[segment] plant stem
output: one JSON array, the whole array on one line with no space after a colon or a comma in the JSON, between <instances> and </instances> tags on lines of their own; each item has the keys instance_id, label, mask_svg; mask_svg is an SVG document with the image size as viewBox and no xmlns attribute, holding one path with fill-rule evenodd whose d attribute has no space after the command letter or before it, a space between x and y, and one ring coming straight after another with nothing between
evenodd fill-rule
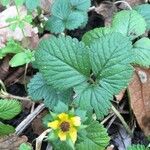
<instances>
[{"instance_id":1,"label":"plant stem","mask_svg":"<svg viewBox=\"0 0 150 150\"><path fill-rule=\"evenodd\" d=\"M115 4L115 5L120 3L124 3L131 11L132 9L133 8L129 5L130 4L125 1L117 1L113 3Z\"/></svg>"},{"instance_id":2,"label":"plant stem","mask_svg":"<svg viewBox=\"0 0 150 150\"><path fill-rule=\"evenodd\" d=\"M126 123L124 119L117 109L112 105L111 110L112 108L112 110L120 120L127 131L131 136L132 134L132 132L127 123Z\"/></svg>"},{"instance_id":3,"label":"plant stem","mask_svg":"<svg viewBox=\"0 0 150 150\"><path fill-rule=\"evenodd\" d=\"M0 84L4 92L5 91L6 93L6 89L5 85L2 80L0 80Z\"/></svg>"}]
</instances>

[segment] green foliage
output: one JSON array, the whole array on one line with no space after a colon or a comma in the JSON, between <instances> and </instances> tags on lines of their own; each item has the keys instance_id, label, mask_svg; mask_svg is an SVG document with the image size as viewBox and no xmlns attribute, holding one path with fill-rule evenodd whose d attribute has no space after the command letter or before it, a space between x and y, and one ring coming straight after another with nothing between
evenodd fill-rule
<instances>
[{"instance_id":1,"label":"green foliage","mask_svg":"<svg viewBox=\"0 0 150 150\"><path fill-rule=\"evenodd\" d=\"M3 136L10 134L15 132L15 128L9 125L4 124L0 122L0 137Z\"/></svg>"},{"instance_id":2,"label":"green foliage","mask_svg":"<svg viewBox=\"0 0 150 150\"><path fill-rule=\"evenodd\" d=\"M112 26L114 30L114 31L119 32L125 36L130 37L132 39L134 39L141 35L145 33L146 27L146 23L144 19L137 11L133 10L124 10L119 12L114 16L112 24Z\"/></svg>"},{"instance_id":3,"label":"green foliage","mask_svg":"<svg viewBox=\"0 0 150 150\"><path fill-rule=\"evenodd\" d=\"M134 63L148 68L150 65L150 39L149 39L145 37L143 38L142 38L136 42L134 43L133 47L134 59L135 57L134 62Z\"/></svg>"},{"instance_id":4,"label":"green foliage","mask_svg":"<svg viewBox=\"0 0 150 150\"><path fill-rule=\"evenodd\" d=\"M72 30L77 28L81 26L87 22L87 14L88 9L90 6L90 0L55 0L52 6L52 10L51 11L52 15L47 22L46 27L46 29L54 33L58 33L62 32L66 29Z\"/></svg>"},{"instance_id":5,"label":"green foliage","mask_svg":"<svg viewBox=\"0 0 150 150\"><path fill-rule=\"evenodd\" d=\"M25 4L28 10L32 11L33 10L37 8L40 4L40 0L25 0Z\"/></svg>"},{"instance_id":6,"label":"green foliage","mask_svg":"<svg viewBox=\"0 0 150 150\"><path fill-rule=\"evenodd\" d=\"M103 27L101 28L97 28L85 33L82 38L82 41L87 45L89 45L94 41L101 38L102 37L110 33L112 33L113 30L109 27Z\"/></svg>"},{"instance_id":7,"label":"green foliage","mask_svg":"<svg viewBox=\"0 0 150 150\"><path fill-rule=\"evenodd\" d=\"M14 117L20 113L21 109L21 104L16 100L12 100L14 99L10 100L4 99L5 100L1 99L0 100L0 119L7 120L14 118ZM0 136L9 135L7 134L13 133L15 132L15 128L9 125L3 124L1 121L0 123Z\"/></svg>"},{"instance_id":8,"label":"green foliage","mask_svg":"<svg viewBox=\"0 0 150 150\"><path fill-rule=\"evenodd\" d=\"M33 150L32 146L30 144L26 143L22 143L19 148L19 150Z\"/></svg>"},{"instance_id":9,"label":"green foliage","mask_svg":"<svg viewBox=\"0 0 150 150\"><path fill-rule=\"evenodd\" d=\"M143 16L147 24L147 29L150 30L150 4L141 4L143 5L139 5L134 8L137 12Z\"/></svg>"},{"instance_id":10,"label":"green foliage","mask_svg":"<svg viewBox=\"0 0 150 150\"><path fill-rule=\"evenodd\" d=\"M92 121L85 130L86 134L77 142L76 147L77 150L92 150L90 149L97 150L104 150L109 143L110 138L109 137L105 128L100 124L96 121Z\"/></svg>"},{"instance_id":11,"label":"green foliage","mask_svg":"<svg viewBox=\"0 0 150 150\"><path fill-rule=\"evenodd\" d=\"M48 108L53 109L55 105L61 101L66 102L68 104L71 98L71 92L72 94L71 90L67 91L60 91L55 89L51 86L47 85L47 84L43 77L41 73L37 73L31 80L29 84L28 85L28 91L29 95L32 99L34 101L38 101L44 99L44 103Z\"/></svg>"},{"instance_id":12,"label":"green foliage","mask_svg":"<svg viewBox=\"0 0 150 150\"><path fill-rule=\"evenodd\" d=\"M65 90L87 81L89 76L90 76L90 65L89 56L88 54L89 48L84 45L84 43L80 42L76 39L72 39L71 37L67 36L59 36L59 38L57 38L53 36L50 37L50 38L42 40L39 45L38 49L35 54L36 62L41 73L42 73L48 84L52 85L55 88L57 88L61 90Z\"/></svg>"},{"instance_id":13,"label":"green foliage","mask_svg":"<svg viewBox=\"0 0 150 150\"><path fill-rule=\"evenodd\" d=\"M33 52L30 50L26 50L23 52L17 53L17 54L13 56L13 57L10 61L9 63L11 67L15 67L30 63L31 62L35 60L34 56L34 52Z\"/></svg>"},{"instance_id":14,"label":"green foliage","mask_svg":"<svg viewBox=\"0 0 150 150\"><path fill-rule=\"evenodd\" d=\"M2 100L4 99L0 99L0 118L6 120L8 120L13 118L20 113L21 109L21 105L18 101L11 99L13 100L8 100L6 99Z\"/></svg>"},{"instance_id":15,"label":"green foliage","mask_svg":"<svg viewBox=\"0 0 150 150\"><path fill-rule=\"evenodd\" d=\"M139 145L133 145L128 147L127 150L146 150L146 147L143 145L137 144ZM148 149L147 148L147 150L148 150Z\"/></svg>"}]
</instances>

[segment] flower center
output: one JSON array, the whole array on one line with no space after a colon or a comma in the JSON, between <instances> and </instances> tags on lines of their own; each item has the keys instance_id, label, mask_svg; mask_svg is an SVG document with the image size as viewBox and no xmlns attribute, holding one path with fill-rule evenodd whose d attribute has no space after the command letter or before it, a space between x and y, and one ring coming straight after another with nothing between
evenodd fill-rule
<instances>
[{"instance_id":1,"label":"flower center","mask_svg":"<svg viewBox=\"0 0 150 150\"><path fill-rule=\"evenodd\" d=\"M63 121L60 125L61 130L64 132L65 132L69 131L70 125L69 123L64 121L64 123Z\"/></svg>"}]
</instances>

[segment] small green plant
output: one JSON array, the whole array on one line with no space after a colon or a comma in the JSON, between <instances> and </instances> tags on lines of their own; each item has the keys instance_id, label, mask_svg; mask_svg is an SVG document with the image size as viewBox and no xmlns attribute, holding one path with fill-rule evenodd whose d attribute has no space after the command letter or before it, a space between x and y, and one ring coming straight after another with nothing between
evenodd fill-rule
<instances>
[{"instance_id":1,"label":"small green plant","mask_svg":"<svg viewBox=\"0 0 150 150\"><path fill-rule=\"evenodd\" d=\"M91 4L91 1L89 0L55 0L52 6L51 12L52 14L48 21L47 20L46 28L53 33L60 33L67 29L71 30L76 29L79 27L83 27L87 23L88 19L88 15L87 13L89 8Z\"/></svg>"},{"instance_id":2,"label":"small green plant","mask_svg":"<svg viewBox=\"0 0 150 150\"><path fill-rule=\"evenodd\" d=\"M81 41L66 35L52 36L41 41L35 53L35 62L39 71L31 80L28 86L28 92L33 101L43 100L45 106L49 108L54 113L52 113L46 117L49 121L44 121L46 126L53 128L48 138L56 150L58 150L63 147L68 150L71 149L77 149L81 150L84 149L95 150L104 149L108 143L108 138L106 138L106 134L96 135L95 130L98 134L102 133L103 127L97 122L93 120L85 122L86 127L80 132L80 127L77 126L75 134L77 136L76 140L71 139L72 135L61 131L61 123L63 122L59 116L63 114L69 118L77 116L82 118L81 116L76 114L75 111L68 111L67 107L74 109L85 111L93 110L97 118L101 120L104 116L108 114L112 106L111 101L114 95L118 94L122 89L126 88L131 81L134 69L134 65L138 65L146 67L150 67L150 38L144 37L144 33L149 29L149 19L145 18L143 11L145 5L135 7L135 10L124 10L117 13L114 17L111 26L107 27L97 28L86 33L83 37ZM79 27L85 20L80 15L87 13L90 3L83 0L81 1L65 0L66 1L56 0L52 7L52 15L48 21L47 26L49 30L55 33L59 33L67 29L71 30ZM107 139L103 147L93 144L102 141L101 139ZM63 120L66 122L70 122L70 120ZM147 4L146 8L150 6ZM67 126L73 126L71 124Z\"/></svg>"},{"instance_id":3,"label":"small green plant","mask_svg":"<svg viewBox=\"0 0 150 150\"><path fill-rule=\"evenodd\" d=\"M127 148L127 150L148 150L150 148L143 146L145 145L136 144L138 145L132 145Z\"/></svg>"},{"instance_id":4,"label":"small green plant","mask_svg":"<svg viewBox=\"0 0 150 150\"><path fill-rule=\"evenodd\" d=\"M2 123L3 120L9 120L13 118L21 112L21 104L16 100L11 99L11 100L4 99L0 99L0 136L9 135L7 134L13 133L15 132L15 128L13 126L6 124Z\"/></svg>"}]
</instances>

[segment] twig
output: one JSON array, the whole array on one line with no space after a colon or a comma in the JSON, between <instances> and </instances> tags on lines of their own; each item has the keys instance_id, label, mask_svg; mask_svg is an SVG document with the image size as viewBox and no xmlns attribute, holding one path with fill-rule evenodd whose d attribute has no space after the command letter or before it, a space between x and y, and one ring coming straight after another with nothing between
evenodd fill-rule
<instances>
[{"instance_id":1,"label":"twig","mask_svg":"<svg viewBox=\"0 0 150 150\"><path fill-rule=\"evenodd\" d=\"M36 150L41 150L42 142L46 135L51 132L51 129L48 129L42 133L37 139L36 137Z\"/></svg>"},{"instance_id":2,"label":"twig","mask_svg":"<svg viewBox=\"0 0 150 150\"><path fill-rule=\"evenodd\" d=\"M125 1L117 1L113 3L115 4L115 5L120 3L124 3L131 11L132 9L132 7Z\"/></svg>"},{"instance_id":3,"label":"twig","mask_svg":"<svg viewBox=\"0 0 150 150\"><path fill-rule=\"evenodd\" d=\"M124 119L115 107L114 108L113 104L111 108L112 110L120 120L127 131L130 135L132 135L132 131L131 130L127 124Z\"/></svg>"},{"instance_id":4,"label":"twig","mask_svg":"<svg viewBox=\"0 0 150 150\"><path fill-rule=\"evenodd\" d=\"M96 8L97 7L93 6L89 8L88 11L89 12L95 10Z\"/></svg>"},{"instance_id":5,"label":"twig","mask_svg":"<svg viewBox=\"0 0 150 150\"><path fill-rule=\"evenodd\" d=\"M23 120L16 128L16 132L14 132L18 135L20 135L28 126L35 118L40 112L44 110L45 107L44 104L40 104L36 109Z\"/></svg>"}]
</instances>

